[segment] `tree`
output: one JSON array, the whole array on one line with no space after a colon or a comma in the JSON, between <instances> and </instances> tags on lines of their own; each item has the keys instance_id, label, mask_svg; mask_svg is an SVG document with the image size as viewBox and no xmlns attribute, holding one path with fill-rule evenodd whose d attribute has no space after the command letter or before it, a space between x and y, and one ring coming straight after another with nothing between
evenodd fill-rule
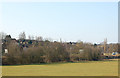
<instances>
[{"instance_id":1,"label":"tree","mask_svg":"<svg viewBox=\"0 0 120 78\"><path fill-rule=\"evenodd\" d=\"M19 35L19 39L26 39L26 36L25 32L21 32Z\"/></svg>"},{"instance_id":2,"label":"tree","mask_svg":"<svg viewBox=\"0 0 120 78\"><path fill-rule=\"evenodd\" d=\"M0 39L5 39L6 35L6 33L2 32L0 32Z\"/></svg>"},{"instance_id":3,"label":"tree","mask_svg":"<svg viewBox=\"0 0 120 78\"><path fill-rule=\"evenodd\" d=\"M30 40L34 40L34 36L29 35L28 38Z\"/></svg>"},{"instance_id":4,"label":"tree","mask_svg":"<svg viewBox=\"0 0 120 78\"><path fill-rule=\"evenodd\" d=\"M36 36L36 40L39 41L43 41L43 38L40 36Z\"/></svg>"}]
</instances>

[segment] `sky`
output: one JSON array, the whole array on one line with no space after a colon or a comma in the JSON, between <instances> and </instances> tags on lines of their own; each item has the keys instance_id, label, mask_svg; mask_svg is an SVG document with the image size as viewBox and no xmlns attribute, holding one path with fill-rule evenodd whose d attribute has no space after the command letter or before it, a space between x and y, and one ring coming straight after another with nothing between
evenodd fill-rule
<instances>
[{"instance_id":1,"label":"sky","mask_svg":"<svg viewBox=\"0 0 120 78\"><path fill-rule=\"evenodd\" d=\"M1 17L2 21L0 29L0 32L4 32L11 35L14 38L18 38L19 33L24 31L26 34L26 36L31 35L37 36L41 36L44 38L50 38L54 40L59 41L61 37L62 41L76 41L80 40L86 42L96 43L100 43L104 41L104 40L106 37L109 43L114 43L118 42L118 3L116 2L18 2L9 2L7 3L2 3L2 7L1 11L2 11Z\"/></svg>"},{"instance_id":2,"label":"sky","mask_svg":"<svg viewBox=\"0 0 120 78\"><path fill-rule=\"evenodd\" d=\"M1 2L118 2L120 0L1 0Z\"/></svg>"}]
</instances>

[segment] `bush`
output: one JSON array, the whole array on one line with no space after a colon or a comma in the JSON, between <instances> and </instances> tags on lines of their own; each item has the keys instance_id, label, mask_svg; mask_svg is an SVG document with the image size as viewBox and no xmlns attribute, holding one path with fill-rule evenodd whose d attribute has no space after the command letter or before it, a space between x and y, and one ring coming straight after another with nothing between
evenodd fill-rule
<instances>
[{"instance_id":1,"label":"bush","mask_svg":"<svg viewBox=\"0 0 120 78\"><path fill-rule=\"evenodd\" d=\"M91 46L92 45L87 44L83 44L79 46L80 45L75 46L77 45L63 45L62 43L56 42L55 43L46 41L45 42L41 42L45 45L40 45L40 43L38 43L38 46L37 46L26 48L22 50L21 50L19 45L9 44L11 45L7 46L9 52L8 54L4 54L3 60L3 64L6 65L23 64L27 64L44 63L61 62L67 61L65 62L71 61L76 62L74 61L86 60L90 61L92 60L96 61L101 60L101 55L100 51L101 52L99 48ZM84 50L82 53L78 52L80 51L78 50L82 48Z\"/></svg>"}]
</instances>

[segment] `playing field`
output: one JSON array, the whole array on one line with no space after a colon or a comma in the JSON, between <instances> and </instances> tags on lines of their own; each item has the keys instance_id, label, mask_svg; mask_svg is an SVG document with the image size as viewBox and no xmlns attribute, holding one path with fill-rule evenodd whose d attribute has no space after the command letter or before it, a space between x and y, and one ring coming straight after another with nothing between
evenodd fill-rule
<instances>
[{"instance_id":1,"label":"playing field","mask_svg":"<svg viewBox=\"0 0 120 78\"><path fill-rule=\"evenodd\" d=\"M49 64L33 65L24 65L8 66L2 66L2 75L5 76L117 76L118 74L118 61L90 61L88 62L71 63L59 63Z\"/></svg>"}]
</instances>

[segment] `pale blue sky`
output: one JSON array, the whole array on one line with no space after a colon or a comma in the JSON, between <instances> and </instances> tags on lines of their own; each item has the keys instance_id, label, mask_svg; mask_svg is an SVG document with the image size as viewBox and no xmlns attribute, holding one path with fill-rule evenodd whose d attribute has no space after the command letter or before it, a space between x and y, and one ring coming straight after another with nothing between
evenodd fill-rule
<instances>
[{"instance_id":1,"label":"pale blue sky","mask_svg":"<svg viewBox=\"0 0 120 78\"><path fill-rule=\"evenodd\" d=\"M102 42L106 37L108 40L108 42L118 42L118 7L117 2L54 2L38 3L33 2L29 3L3 3L2 6L2 29L0 29L0 31L6 32L7 34L11 34L12 37L18 38L19 33L25 30L27 37L28 35L41 36L45 38L51 38L54 40L59 40L61 37L63 41L74 41L81 40L85 42L99 43Z\"/></svg>"}]
</instances>

